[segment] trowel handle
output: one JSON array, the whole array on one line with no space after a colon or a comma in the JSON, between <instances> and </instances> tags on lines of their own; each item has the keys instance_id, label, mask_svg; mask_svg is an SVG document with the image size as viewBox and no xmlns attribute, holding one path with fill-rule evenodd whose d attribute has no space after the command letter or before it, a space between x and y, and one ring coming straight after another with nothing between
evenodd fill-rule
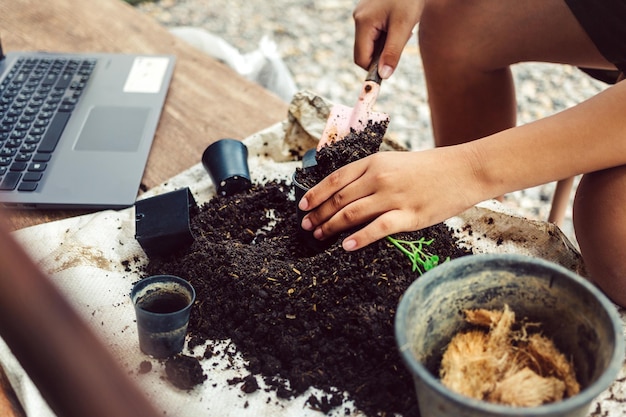
<instances>
[{"instance_id":1,"label":"trowel handle","mask_svg":"<svg viewBox=\"0 0 626 417\"><path fill-rule=\"evenodd\" d=\"M382 32L380 37L375 42L372 60L368 69L368 72L365 81L373 81L380 85L382 83L382 79L378 72L378 66L381 53L385 44L386 38L386 32Z\"/></svg>"}]
</instances>

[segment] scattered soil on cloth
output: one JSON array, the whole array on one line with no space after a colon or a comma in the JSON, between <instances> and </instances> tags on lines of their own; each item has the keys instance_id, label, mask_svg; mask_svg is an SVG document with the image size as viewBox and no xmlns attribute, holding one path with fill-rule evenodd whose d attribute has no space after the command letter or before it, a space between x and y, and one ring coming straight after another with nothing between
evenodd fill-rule
<instances>
[{"instance_id":1,"label":"scattered soil on cloth","mask_svg":"<svg viewBox=\"0 0 626 417\"><path fill-rule=\"evenodd\" d=\"M248 376L230 381L246 392L257 391L256 376L281 399L303 394L309 387L319 388L325 395L308 397L307 405L324 413L343 405L346 399L354 401L356 407L369 416L399 414L406 417L419 415L412 378L402 363L394 338L394 318L397 305L403 293L418 276L412 269L410 260L385 239L355 252L345 252L337 242L322 252L313 251L298 240L298 225L292 185L280 182L270 182L264 185L256 184L247 191L229 197L215 197L191 217L191 228L195 239L191 246L166 258L152 258L146 268L145 275L172 274L188 279L195 288L197 295L189 326L192 348L206 341L230 339L247 363ZM395 237L411 241L422 237L435 240L426 250L444 259L469 255L466 250L460 249L447 226L439 224L417 232L399 234ZM351 145L343 140L332 146ZM204 357L211 357L213 352L206 352Z\"/></svg>"},{"instance_id":2,"label":"scattered soil on cloth","mask_svg":"<svg viewBox=\"0 0 626 417\"><path fill-rule=\"evenodd\" d=\"M151 362L146 360L147 361L142 361L140 364L138 372L140 374L144 374L149 373L152 369L152 364Z\"/></svg>"}]
</instances>

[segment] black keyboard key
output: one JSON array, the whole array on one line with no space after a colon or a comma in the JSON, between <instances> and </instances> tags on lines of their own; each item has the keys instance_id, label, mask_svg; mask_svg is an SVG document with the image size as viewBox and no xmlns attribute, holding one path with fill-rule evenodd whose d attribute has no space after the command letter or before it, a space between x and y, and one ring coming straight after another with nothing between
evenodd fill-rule
<instances>
[{"instance_id":1,"label":"black keyboard key","mask_svg":"<svg viewBox=\"0 0 626 417\"><path fill-rule=\"evenodd\" d=\"M6 114L7 117L17 117L23 114L22 112L17 109L10 109Z\"/></svg>"},{"instance_id":2,"label":"black keyboard key","mask_svg":"<svg viewBox=\"0 0 626 417\"><path fill-rule=\"evenodd\" d=\"M18 184L22 174L18 172L8 172L0 184L0 190L6 191L10 191L16 189L17 185Z\"/></svg>"},{"instance_id":3,"label":"black keyboard key","mask_svg":"<svg viewBox=\"0 0 626 417\"><path fill-rule=\"evenodd\" d=\"M39 152L48 153L52 152L55 148L68 121L72 113L60 112L55 115L52 120L50 125L43 138L38 149Z\"/></svg>"},{"instance_id":4,"label":"black keyboard key","mask_svg":"<svg viewBox=\"0 0 626 417\"><path fill-rule=\"evenodd\" d=\"M19 124L21 125L25 125L27 129L30 125L35 119L36 118L32 115L22 115L19 120Z\"/></svg>"},{"instance_id":5,"label":"black keyboard key","mask_svg":"<svg viewBox=\"0 0 626 417\"><path fill-rule=\"evenodd\" d=\"M72 105L76 105L78 101L78 99L74 97L65 97L62 102L62 104Z\"/></svg>"},{"instance_id":6,"label":"black keyboard key","mask_svg":"<svg viewBox=\"0 0 626 417\"><path fill-rule=\"evenodd\" d=\"M63 73L59 78L56 85L55 86L56 88L63 89L67 88L70 84L73 78L73 74L69 73Z\"/></svg>"},{"instance_id":7,"label":"black keyboard key","mask_svg":"<svg viewBox=\"0 0 626 417\"><path fill-rule=\"evenodd\" d=\"M18 140L23 138L26 136L27 132L24 130L15 130L11 132L10 137L12 139Z\"/></svg>"},{"instance_id":8,"label":"black keyboard key","mask_svg":"<svg viewBox=\"0 0 626 417\"><path fill-rule=\"evenodd\" d=\"M55 72L49 72L44 78L42 82L42 85L45 86L49 86L55 84L58 78L58 74L53 73Z\"/></svg>"},{"instance_id":9,"label":"black keyboard key","mask_svg":"<svg viewBox=\"0 0 626 417\"><path fill-rule=\"evenodd\" d=\"M18 190L19 191L23 191L30 192L35 191L38 185L38 182L23 182L19 185Z\"/></svg>"},{"instance_id":10,"label":"black keyboard key","mask_svg":"<svg viewBox=\"0 0 626 417\"><path fill-rule=\"evenodd\" d=\"M42 111L37 115L37 119L39 120L43 120L47 121L53 117L54 113L52 112L48 112Z\"/></svg>"},{"instance_id":11,"label":"black keyboard key","mask_svg":"<svg viewBox=\"0 0 626 417\"><path fill-rule=\"evenodd\" d=\"M31 172L40 172L44 171L47 167L47 165L46 163L36 162L32 162L28 167L28 171Z\"/></svg>"},{"instance_id":12,"label":"black keyboard key","mask_svg":"<svg viewBox=\"0 0 626 417\"><path fill-rule=\"evenodd\" d=\"M10 167L10 171L16 172L20 172L26 170L28 164L24 162L14 162Z\"/></svg>"},{"instance_id":13,"label":"black keyboard key","mask_svg":"<svg viewBox=\"0 0 626 417\"><path fill-rule=\"evenodd\" d=\"M17 150L13 148L9 148L5 147L5 148L0 149L0 157L10 157L14 156L17 152Z\"/></svg>"},{"instance_id":14,"label":"black keyboard key","mask_svg":"<svg viewBox=\"0 0 626 417\"><path fill-rule=\"evenodd\" d=\"M20 152L25 153L32 153L36 151L37 145L32 143L24 143L20 149Z\"/></svg>"},{"instance_id":15,"label":"black keyboard key","mask_svg":"<svg viewBox=\"0 0 626 417\"><path fill-rule=\"evenodd\" d=\"M15 157L15 161L18 162L28 162L31 160L32 156L32 154L28 153L18 153Z\"/></svg>"},{"instance_id":16,"label":"black keyboard key","mask_svg":"<svg viewBox=\"0 0 626 417\"><path fill-rule=\"evenodd\" d=\"M25 182L35 182L40 181L43 175L42 173L38 172L29 172L25 173L23 178L22 181Z\"/></svg>"},{"instance_id":17,"label":"black keyboard key","mask_svg":"<svg viewBox=\"0 0 626 417\"><path fill-rule=\"evenodd\" d=\"M2 121L2 125L8 126L6 125L8 125L12 126L18 122L18 118L16 117L5 117Z\"/></svg>"},{"instance_id":18,"label":"black keyboard key","mask_svg":"<svg viewBox=\"0 0 626 417\"><path fill-rule=\"evenodd\" d=\"M40 107L42 111L47 112L53 112L56 110L57 106L57 104L45 104L44 106Z\"/></svg>"},{"instance_id":19,"label":"black keyboard key","mask_svg":"<svg viewBox=\"0 0 626 417\"><path fill-rule=\"evenodd\" d=\"M46 162L50 161L51 157L52 156L48 153L36 153L32 160L35 162Z\"/></svg>"},{"instance_id":20,"label":"black keyboard key","mask_svg":"<svg viewBox=\"0 0 626 417\"><path fill-rule=\"evenodd\" d=\"M38 135L32 134L29 133L24 139L24 143L35 144L39 143L41 141L42 137L42 135Z\"/></svg>"},{"instance_id":21,"label":"black keyboard key","mask_svg":"<svg viewBox=\"0 0 626 417\"><path fill-rule=\"evenodd\" d=\"M49 93L50 97L57 98L61 98L65 95L66 89L55 89Z\"/></svg>"},{"instance_id":22,"label":"black keyboard key","mask_svg":"<svg viewBox=\"0 0 626 417\"><path fill-rule=\"evenodd\" d=\"M34 127L27 133L30 135L36 136L37 135L43 135L46 130L45 128L38 127Z\"/></svg>"},{"instance_id":23,"label":"black keyboard key","mask_svg":"<svg viewBox=\"0 0 626 417\"><path fill-rule=\"evenodd\" d=\"M36 119L38 120L34 122L33 125L36 128L44 128L48 125L49 121L49 119Z\"/></svg>"},{"instance_id":24,"label":"black keyboard key","mask_svg":"<svg viewBox=\"0 0 626 417\"><path fill-rule=\"evenodd\" d=\"M75 107L73 104L69 104L63 103L58 107L58 111L61 112L71 112L73 111Z\"/></svg>"},{"instance_id":25,"label":"black keyboard key","mask_svg":"<svg viewBox=\"0 0 626 417\"><path fill-rule=\"evenodd\" d=\"M5 147L10 148L17 148L21 146L23 142L23 140L18 138L11 138L5 142Z\"/></svg>"},{"instance_id":26,"label":"black keyboard key","mask_svg":"<svg viewBox=\"0 0 626 417\"><path fill-rule=\"evenodd\" d=\"M37 114L40 108L29 106L25 108L22 114L30 116Z\"/></svg>"}]
</instances>

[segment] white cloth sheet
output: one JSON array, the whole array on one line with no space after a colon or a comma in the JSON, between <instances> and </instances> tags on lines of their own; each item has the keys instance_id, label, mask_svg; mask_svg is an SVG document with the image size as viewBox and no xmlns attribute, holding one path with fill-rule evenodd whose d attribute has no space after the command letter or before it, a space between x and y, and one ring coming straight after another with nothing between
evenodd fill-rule
<instances>
[{"instance_id":1,"label":"white cloth sheet","mask_svg":"<svg viewBox=\"0 0 626 417\"><path fill-rule=\"evenodd\" d=\"M251 394L244 394L237 385L231 386L226 380L248 374L241 365L235 366L218 356L200 361L208 380L190 391L179 390L165 380L164 365L139 352L133 308L129 296L132 285L140 278L136 268L148 260L134 236L134 207L118 211L105 211L27 228L14 232L14 236L21 242L39 266L68 298L77 311L91 326L125 369L166 416L199 416L317 416L323 415L305 406L308 393L290 401L280 400L273 394L261 389ZM543 257L561 264L584 275L584 268L575 249L555 226L546 223L529 221L509 212L496 202L491 200L447 221L463 241L479 252L513 252ZM249 149L249 165L253 182L263 182L272 179L290 180L293 170L300 165L291 154L294 149L301 154L315 146L328 112L328 104L324 99L302 91L292 102L288 119L244 139ZM0 361L29 416L46 417L54 415L6 345L0 339ZM143 198L184 187L190 188L197 202L201 204L215 195L215 189L203 167L198 164L142 196ZM623 404L626 400L626 371L624 367L617 382L591 405L591 412L600 407L604 415L613 416L626 415ZM144 374L139 373L140 363L147 360L152 362L153 370ZM472 237L462 230L469 224L472 228ZM332 415L343 415L345 407L341 407ZM195 353L202 354L204 347L198 347ZM497 242L503 235L511 238ZM128 269L122 261L130 261ZM234 348L224 343L224 349ZM354 410L351 415L358 416L358 411Z\"/></svg>"}]
</instances>

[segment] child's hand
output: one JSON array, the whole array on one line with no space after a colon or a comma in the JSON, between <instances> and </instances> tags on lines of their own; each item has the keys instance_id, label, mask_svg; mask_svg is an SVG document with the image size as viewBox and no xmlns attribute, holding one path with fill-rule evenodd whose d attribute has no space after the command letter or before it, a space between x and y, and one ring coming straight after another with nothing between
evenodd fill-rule
<instances>
[{"instance_id":1,"label":"child's hand","mask_svg":"<svg viewBox=\"0 0 626 417\"><path fill-rule=\"evenodd\" d=\"M458 147L449 147L417 152L380 152L345 166L334 172L306 193L300 203L301 210L313 210L302 220L302 227L307 230L314 230L314 237L321 239L361 225L366 225L345 239L342 246L347 250L358 249L393 233L416 230L436 224L465 210L483 199L481 189L465 151Z\"/></svg>"},{"instance_id":2,"label":"child's hand","mask_svg":"<svg viewBox=\"0 0 626 417\"><path fill-rule=\"evenodd\" d=\"M375 42L380 36L382 32L386 32L386 41L379 62L379 75L384 79L389 78L397 66L402 52L407 42L410 38L415 25L419 22L424 4L424 0L361 0L354 10L353 15L355 22L355 32L354 59L355 63L365 69L369 66L372 60Z\"/></svg>"}]
</instances>

